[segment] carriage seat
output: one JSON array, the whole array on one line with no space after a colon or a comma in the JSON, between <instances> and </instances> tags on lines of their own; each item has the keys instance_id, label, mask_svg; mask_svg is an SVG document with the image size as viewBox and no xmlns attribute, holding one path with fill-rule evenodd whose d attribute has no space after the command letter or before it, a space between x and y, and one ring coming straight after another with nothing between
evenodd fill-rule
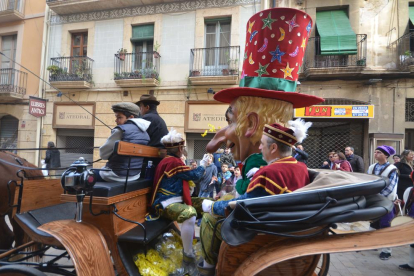
<instances>
[{"instance_id":1,"label":"carriage seat","mask_svg":"<svg viewBox=\"0 0 414 276\"><path fill-rule=\"evenodd\" d=\"M163 218L159 218L158 220L152 221L146 221L142 223L145 228L146 232L146 240L144 240L144 229L138 225L134 228L123 234L118 237L118 242L123 242L143 244L147 244L163 233L165 232L165 230L172 226L174 222Z\"/></svg>"},{"instance_id":2,"label":"carriage seat","mask_svg":"<svg viewBox=\"0 0 414 276\"><path fill-rule=\"evenodd\" d=\"M53 221L70 219L74 219L76 211L76 203L72 202L69 202L51 206L16 214L15 219L19 221L19 224L24 226L26 232L33 238L38 236L40 240L34 239L45 244L45 240L55 241L55 238L47 233L38 229L38 227L42 225ZM30 233L35 234L31 236Z\"/></svg>"},{"instance_id":3,"label":"carriage seat","mask_svg":"<svg viewBox=\"0 0 414 276\"><path fill-rule=\"evenodd\" d=\"M98 182L94 185L93 190L93 196L102 197L110 197L125 193L124 192L124 187L125 183L123 182ZM152 186L152 180L147 179L143 179L139 179L134 181L128 181L127 186L126 192L129 192L147 188Z\"/></svg>"}]
</instances>

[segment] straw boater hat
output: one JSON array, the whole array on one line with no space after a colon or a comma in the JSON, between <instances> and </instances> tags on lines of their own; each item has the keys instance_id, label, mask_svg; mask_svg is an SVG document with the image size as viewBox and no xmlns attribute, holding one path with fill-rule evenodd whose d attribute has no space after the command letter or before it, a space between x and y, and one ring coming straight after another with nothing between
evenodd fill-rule
<instances>
[{"instance_id":1,"label":"straw boater hat","mask_svg":"<svg viewBox=\"0 0 414 276\"><path fill-rule=\"evenodd\" d=\"M312 20L309 15L302 11L288 8L275 8L262 11L252 16L247 24L246 41L240 85L236 88L230 88L220 91L214 95L214 99L221 102L229 103L234 99L240 96L251 96L276 99L292 103L294 108L298 108L313 105L324 101L323 99L315 96L297 93L296 90L299 69L302 65L305 51L312 27Z\"/></svg>"}]
</instances>

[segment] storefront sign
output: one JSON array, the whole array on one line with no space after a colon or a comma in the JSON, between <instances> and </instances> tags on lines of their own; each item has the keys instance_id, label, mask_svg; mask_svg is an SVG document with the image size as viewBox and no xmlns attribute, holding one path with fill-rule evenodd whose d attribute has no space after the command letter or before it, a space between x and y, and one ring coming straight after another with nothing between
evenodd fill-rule
<instances>
[{"instance_id":1,"label":"storefront sign","mask_svg":"<svg viewBox=\"0 0 414 276\"><path fill-rule=\"evenodd\" d=\"M299 108L294 110L294 117L309 118L354 118L358 119L373 118L374 116L374 105L319 105L317 106L312 106L303 108Z\"/></svg>"},{"instance_id":2,"label":"storefront sign","mask_svg":"<svg viewBox=\"0 0 414 276\"><path fill-rule=\"evenodd\" d=\"M53 124L53 128L63 128L86 129L94 129L94 125L95 121L94 117L95 113L95 104L91 103L79 103L79 105L72 103L54 103Z\"/></svg>"},{"instance_id":3,"label":"storefront sign","mask_svg":"<svg viewBox=\"0 0 414 276\"><path fill-rule=\"evenodd\" d=\"M188 132L203 133L207 130L209 132L214 132L218 129L222 128L228 125L225 117L225 113L229 106L228 104L219 104L215 102L209 101L199 101L195 102L186 102L186 110L185 131Z\"/></svg>"},{"instance_id":4,"label":"storefront sign","mask_svg":"<svg viewBox=\"0 0 414 276\"><path fill-rule=\"evenodd\" d=\"M29 96L29 114L30 114L36 117L42 117L46 115L46 104L47 100L44 99L31 96Z\"/></svg>"}]
</instances>

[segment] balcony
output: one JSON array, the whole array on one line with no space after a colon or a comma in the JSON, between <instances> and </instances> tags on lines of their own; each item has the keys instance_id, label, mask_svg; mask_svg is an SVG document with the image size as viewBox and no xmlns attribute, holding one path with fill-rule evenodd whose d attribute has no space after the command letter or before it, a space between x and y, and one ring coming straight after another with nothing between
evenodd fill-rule
<instances>
[{"instance_id":1,"label":"balcony","mask_svg":"<svg viewBox=\"0 0 414 276\"><path fill-rule=\"evenodd\" d=\"M362 70L366 67L367 47L367 35L363 34L356 34L357 48L357 53L355 54L321 55L320 50L320 37L315 37L309 38L309 39L305 55L305 59L303 63L302 74L306 79L349 78L361 75Z\"/></svg>"},{"instance_id":2,"label":"balcony","mask_svg":"<svg viewBox=\"0 0 414 276\"><path fill-rule=\"evenodd\" d=\"M166 2L165 0L155 0L147 1L127 0L117 1L111 0L48 0L46 1L50 8L56 13L61 15L66 14L81 13L95 11L104 10L119 9L136 6L141 6L145 4L158 4Z\"/></svg>"},{"instance_id":3,"label":"balcony","mask_svg":"<svg viewBox=\"0 0 414 276\"><path fill-rule=\"evenodd\" d=\"M240 50L240 46L230 46L228 47L221 47L205 48L191 49L189 79L192 85L230 84L234 85L239 83Z\"/></svg>"},{"instance_id":4,"label":"balcony","mask_svg":"<svg viewBox=\"0 0 414 276\"><path fill-rule=\"evenodd\" d=\"M63 57L51 58L51 65L47 69L49 72L49 80L53 86L57 88L64 89L78 89L91 88L93 83L92 78L92 72L93 62L94 62L91 58L82 56L73 56L71 57Z\"/></svg>"},{"instance_id":5,"label":"balcony","mask_svg":"<svg viewBox=\"0 0 414 276\"><path fill-rule=\"evenodd\" d=\"M0 69L0 101L12 101L22 99L26 93L27 81L27 73L11 68L6 68L4 69Z\"/></svg>"},{"instance_id":6,"label":"balcony","mask_svg":"<svg viewBox=\"0 0 414 276\"><path fill-rule=\"evenodd\" d=\"M123 87L137 87L158 86L160 83L159 73L160 71L160 62L161 56L156 52L140 52L138 53L121 53L115 54L114 71L114 80L118 86Z\"/></svg>"},{"instance_id":7,"label":"balcony","mask_svg":"<svg viewBox=\"0 0 414 276\"><path fill-rule=\"evenodd\" d=\"M10 22L14 21L23 20L24 18L24 14L25 0L0 0L0 23Z\"/></svg>"},{"instance_id":8,"label":"balcony","mask_svg":"<svg viewBox=\"0 0 414 276\"><path fill-rule=\"evenodd\" d=\"M414 32L405 35L401 37L393 43L391 44L391 48L393 51L396 57L396 64L398 69L402 71L408 71L412 73L414 72Z\"/></svg>"}]
</instances>

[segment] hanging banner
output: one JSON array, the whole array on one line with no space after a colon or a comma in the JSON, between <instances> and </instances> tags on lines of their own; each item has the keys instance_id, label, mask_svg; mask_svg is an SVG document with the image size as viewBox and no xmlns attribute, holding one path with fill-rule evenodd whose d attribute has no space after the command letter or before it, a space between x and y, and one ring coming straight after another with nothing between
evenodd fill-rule
<instances>
[{"instance_id":1,"label":"hanging banner","mask_svg":"<svg viewBox=\"0 0 414 276\"><path fill-rule=\"evenodd\" d=\"M303 108L298 108L294 110L294 117L305 118L348 118L359 119L374 118L374 105L316 105L312 106Z\"/></svg>"},{"instance_id":2,"label":"hanging banner","mask_svg":"<svg viewBox=\"0 0 414 276\"><path fill-rule=\"evenodd\" d=\"M29 114L33 115L35 117L42 117L46 115L46 104L47 100L45 99L29 96Z\"/></svg>"}]
</instances>

